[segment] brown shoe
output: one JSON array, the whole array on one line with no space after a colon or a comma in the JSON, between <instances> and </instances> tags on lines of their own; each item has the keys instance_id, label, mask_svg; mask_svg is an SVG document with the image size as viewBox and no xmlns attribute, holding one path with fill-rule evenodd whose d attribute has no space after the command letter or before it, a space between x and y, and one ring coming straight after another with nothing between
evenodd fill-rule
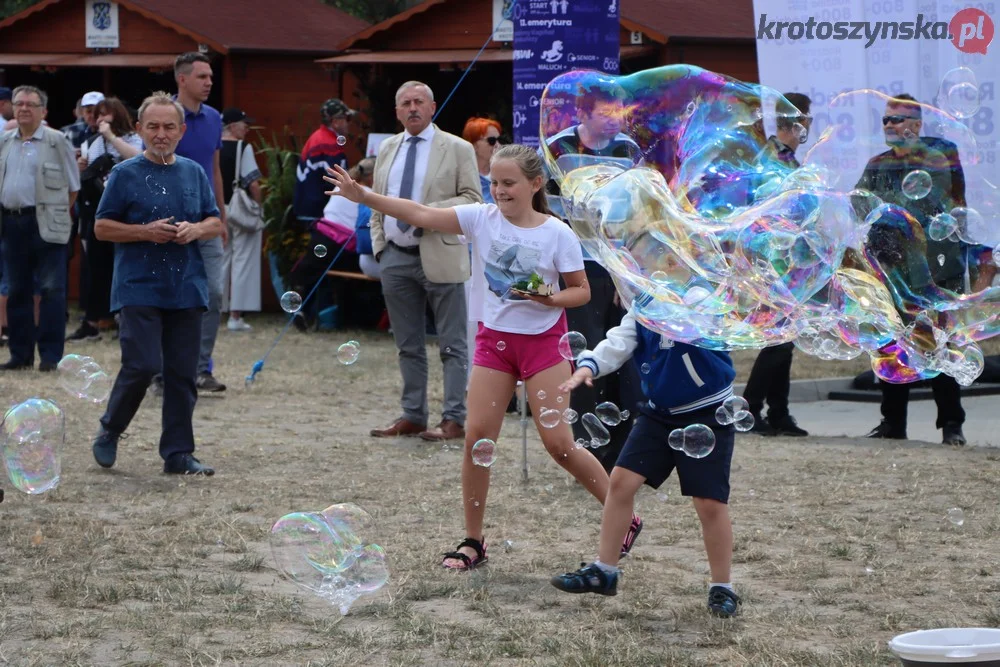
<instances>
[{"instance_id":1,"label":"brown shoe","mask_svg":"<svg viewBox=\"0 0 1000 667\"><path fill-rule=\"evenodd\" d=\"M439 425L433 429L429 429L419 434L422 439L429 441L440 441L458 439L464 439L465 433L464 428L454 421L445 419L441 421Z\"/></svg>"},{"instance_id":2,"label":"brown shoe","mask_svg":"<svg viewBox=\"0 0 1000 667\"><path fill-rule=\"evenodd\" d=\"M404 418L399 418L386 428L380 429L372 429L369 434L373 437L382 438L404 436L415 436L420 434L426 429L426 425L419 425L409 421Z\"/></svg>"}]
</instances>

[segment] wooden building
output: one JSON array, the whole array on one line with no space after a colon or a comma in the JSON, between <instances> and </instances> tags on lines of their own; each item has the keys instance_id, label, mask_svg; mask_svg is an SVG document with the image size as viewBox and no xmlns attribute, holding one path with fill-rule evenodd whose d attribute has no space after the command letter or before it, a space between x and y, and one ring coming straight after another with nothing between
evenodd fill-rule
<instances>
[{"instance_id":1,"label":"wooden building","mask_svg":"<svg viewBox=\"0 0 1000 667\"><path fill-rule=\"evenodd\" d=\"M410 9L362 31L337 45L344 53L318 61L337 72L354 72L371 104L368 108L372 131L396 131L392 97L397 85L410 78L425 81L437 92L439 105L493 31L494 0L424 0ZM758 81L754 33L755 25L751 0L620 0L621 73L629 73L662 65L680 63L693 64L751 82ZM438 124L450 132L459 133L466 118L474 114L497 117L507 129L511 124L513 43L491 41L442 113Z\"/></svg>"},{"instance_id":2,"label":"wooden building","mask_svg":"<svg viewBox=\"0 0 1000 667\"><path fill-rule=\"evenodd\" d=\"M215 80L209 103L218 108L239 106L256 119L267 135L288 129L298 138L306 137L319 124L319 106L327 97L353 97L353 80L315 65L316 58L337 53L337 45L369 24L316 0L197 0L116 0L117 9L117 47L87 47L95 42L86 0L44 0L0 23L0 85L11 87L21 84L37 85L49 94L49 123L55 126L71 123L74 104L83 93L93 89L122 98L135 108L151 90L176 91L171 66L177 53L200 50L212 57Z\"/></svg>"}]
</instances>

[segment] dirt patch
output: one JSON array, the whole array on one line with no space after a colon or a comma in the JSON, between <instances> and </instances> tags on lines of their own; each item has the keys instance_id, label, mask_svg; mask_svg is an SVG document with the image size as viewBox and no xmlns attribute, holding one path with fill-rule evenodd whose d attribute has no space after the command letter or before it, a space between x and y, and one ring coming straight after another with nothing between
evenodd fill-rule
<instances>
[{"instance_id":1,"label":"dirt patch","mask_svg":"<svg viewBox=\"0 0 1000 667\"><path fill-rule=\"evenodd\" d=\"M250 391L241 380L278 331L278 320L268 320L248 335L221 332L216 356L217 376L231 385L224 398L199 401L195 426L201 458L219 469L215 479L179 479L162 475L157 452L160 403L148 396L111 472L98 469L89 452L101 408L68 399L49 375L0 374L3 405L35 395L56 399L68 415L63 481L58 490L31 498L9 488L0 510L0 663L16 665L126 664L619 665L858 665L894 665L884 643L900 631L949 625L998 626L996 600L1000 585L1000 456L989 449L958 450L910 443L895 447L849 439L766 440L740 435L734 463L732 507L736 536L734 579L746 603L738 621L714 621L704 613L707 572L696 516L672 479L658 492L643 489L636 504L647 521L615 599L566 596L548 585L548 578L595 556L600 507L544 454L536 434L529 433L530 480L521 480L519 424L508 417L500 443L486 521L492 562L470 576L440 569L439 555L462 539L458 451L409 439L384 441L368 438L367 431L396 417L399 382L394 348L387 336L362 333L287 335ZM335 502L355 502L376 516L376 541L387 550L392 579L377 596L359 601L346 618L275 575L267 539L270 524L287 512L323 508ZM115 342L103 341L80 347L115 372L118 356ZM351 367L336 363L336 346L350 337L362 341L361 359ZM432 419L441 401L440 365L430 349ZM966 513L962 527L949 522L945 513L957 505ZM814 362L797 353L796 376ZM846 364L836 364L826 375L851 375Z\"/></svg>"}]
</instances>

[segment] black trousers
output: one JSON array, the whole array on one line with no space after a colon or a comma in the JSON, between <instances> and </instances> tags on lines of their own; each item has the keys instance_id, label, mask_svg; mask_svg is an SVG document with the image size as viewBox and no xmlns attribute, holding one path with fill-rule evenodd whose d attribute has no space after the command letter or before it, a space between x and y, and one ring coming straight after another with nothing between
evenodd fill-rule
<instances>
[{"instance_id":1,"label":"black trousers","mask_svg":"<svg viewBox=\"0 0 1000 667\"><path fill-rule=\"evenodd\" d=\"M611 401L622 410L628 410L631 416L616 427L608 427L611 437L608 445L597 450L595 454L608 471L612 468L629 434L643 398L638 370L631 359L616 373L595 380L593 388L582 385L573 391L570 398L570 406L581 416L587 412L592 412L598 403ZM586 338L588 349L592 349L605 338L608 330L620 324L625 312L621 307L613 304L616 289L609 273L597 262L585 261L585 269L591 293L591 301L583 306L566 310L569 331L581 332ZM574 438L583 438L589 442L590 436L579 420L573 426Z\"/></svg>"},{"instance_id":2,"label":"black trousers","mask_svg":"<svg viewBox=\"0 0 1000 667\"><path fill-rule=\"evenodd\" d=\"M192 419L197 398L196 381L203 309L168 310L142 306L127 306L120 310L119 338L122 355L122 366L116 379L101 423L106 430L119 434L126 430L137 411L153 376L163 370L162 432L159 444L160 455L165 460L175 455L193 453L195 448Z\"/></svg>"},{"instance_id":3,"label":"black trousers","mask_svg":"<svg viewBox=\"0 0 1000 667\"><path fill-rule=\"evenodd\" d=\"M955 379L945 374L940 374L929 381L937 408L936 428L940 429L946 424L963 424L965 420L965 413L962 407L960 387ZM881 413L885 421L894 428L905 429L907 421L907 414L910 384L896 384L880 381L882 394Z\"/></svg>"},{"instance_id":4,"label":"black trousers","mask_svg":"<svg viewBox=\"0 0 1000 667\"><path fill-rule=\"evenodd\" d=\"M110 308L110 295L113 278L114 258L114 243L97 240L91 228L87 241L87 249L85 255L88 277L86 288L81 284L81 296L86 291L85 314L85 320L94 322L111 317Z\"/></svg>"},{"instance_id":5,"label":"black trousers","mask_svg":"<svg viewBox=\"0 0 1000 667\"><path fill-rule=\"evenodd\" d=\"M748 403L751 411L758 415L762 412L765 399L768 406L768 420L784 419L789 414L790 373L794 348L794 344L789 342L762 349L754 363L743 396Z\"/></svg>"}]
</instances>

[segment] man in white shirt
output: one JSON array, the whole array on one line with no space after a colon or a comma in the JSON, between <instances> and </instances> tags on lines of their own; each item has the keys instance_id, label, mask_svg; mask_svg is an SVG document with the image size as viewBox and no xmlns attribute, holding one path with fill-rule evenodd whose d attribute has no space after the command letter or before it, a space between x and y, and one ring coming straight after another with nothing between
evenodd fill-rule
<instances>
[{"instance_id":1,"label":"man in white shirt","mask_svg":"<svg viewBox=\"0 0 1000 667\"><path fill-rule=\"evenodd\" d=\"M430 441L464 438L467 347L466 323L467 313L463 283L470 277L468 246L456 235L418 229L403 221L373 211L371 219L372 250L381 267L383 292L399 356L403 385L401 401L402 415L387 427L370 431L373 437L419 436ZM441 130L431 123L436 107L431 89L424 83L412 81L403 84L396 93L396 114L405 131L382 142L376 161L373 190L380 194L411 199L435 208L482 202L477 163L472 144ZM441 423L428 430L427 361L425 342L425 308L429 301L434 316L444 373L444 400Z\"/></svg>"}]
</instances>

